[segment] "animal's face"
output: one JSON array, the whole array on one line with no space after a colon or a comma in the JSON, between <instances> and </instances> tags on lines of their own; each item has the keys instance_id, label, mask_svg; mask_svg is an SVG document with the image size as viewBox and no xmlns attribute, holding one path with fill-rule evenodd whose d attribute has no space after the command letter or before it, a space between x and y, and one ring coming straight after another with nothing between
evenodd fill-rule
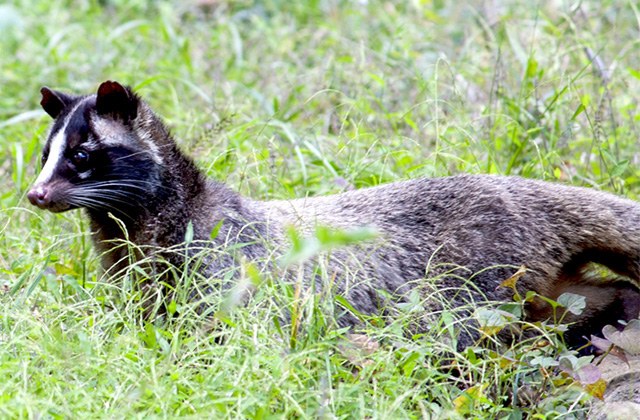
<instances>
[{"instance_id":1,"label":"animal's face","mask_svg":"<svg viewBox=\"0 0 640 420\"><path fill-rule=\"evenodd\" d=\"M46 87L41 89L43 109L54 119L42 154L42 171L27 196L32 204L53 212L60 212L80 207L85 207L92 210L120 213L133 206L153 187L156 168L162 161L140 114L141 107L146 106L128 89L115 82L104 82L96 94L87 96L74 96L52 91Z\"/></svg>"}]
</instances>

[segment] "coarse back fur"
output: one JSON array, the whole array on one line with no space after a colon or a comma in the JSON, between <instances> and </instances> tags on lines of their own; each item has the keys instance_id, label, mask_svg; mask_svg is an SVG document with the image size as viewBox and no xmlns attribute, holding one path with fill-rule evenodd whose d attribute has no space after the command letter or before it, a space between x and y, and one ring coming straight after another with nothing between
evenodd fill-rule
<instances>
[{"instance_id":1,"label":"coarse back fur","mask_svg":"<svg viewBox=\"0 0 640 420\"><path fill-rule=\"evenodd\" d=\"M480 297L498 301L512 299L508 289L498 287L523 264L527 270L516 285L522 294L529 290L553 299L568 291L586 296L587 307L566 338L576 343L583 335L600 330L605 324L637 317L640 306L640 203L595 190L512 177L470 175L405 181L330 196L283 201L256 201L241 196L207 177L178 148L165 127L146 104L129 89L111 81L101 84L95 95L73 96L42 88L42 106L54 119L43 153L43 169L27 197L35 206L55 212L84 207L90 220L93 239L107 271L125 270L130 262L127 247L114 247L114 240L127 238L139 247L134 258L143 259L147 252L180 247L191 224L194 242L205 248L240 246L232 253L206 257L198 268L206 278L215 279L239 266L239 258L263 261L266 267L285 252L284 228L291 225L308 235L319 225L346 230L369 227L379 232L378 238L330 253L328 269L335 277L335 290L344 296L356 310L365 314L378 313L385 299L380 291L403 300L413 289L425 294L429 277L455 307ZM585 273L592 262L606 266L620 278L605 282ZM542 319L550 315L550 307L536 299L527 306L527 319ZM175 267L185 266L184 254L173 252L164 256ZM348 312L338 319L343 326L359 322ZM311 267L306 268L306 281L311 284L317 281ZM461 345L472 344L472 337L461 336ZM468 294L459 292L465 284L470 285ZM212 240L212 230L220 229ZM435 303L426 311L438 309Z\"/></svg>"}]
</instances>

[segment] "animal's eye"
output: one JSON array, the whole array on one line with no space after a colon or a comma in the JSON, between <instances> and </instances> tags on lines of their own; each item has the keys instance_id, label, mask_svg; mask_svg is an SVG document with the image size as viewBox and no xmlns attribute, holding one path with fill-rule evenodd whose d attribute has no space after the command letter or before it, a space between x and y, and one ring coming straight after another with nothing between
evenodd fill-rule
<instances>
[{"instance_id":1,"label":"animal's eye","mask_svg":"<svg viewBox=\"0 0 640 420\"><path fill-rule=\"evenodd\" d=\"M85 151L83 150L76 150L71 158L76 166L80 166L85 164L87 163L89 158L89 154Z\"/></svg>"},{"instance_id":2,"label":"animal's eye","mask_svg":"<svg viewBox=\"0 0 640 420\"><path fill-rule=\"evenodd\" d=\"M45 166L47 160L47 156L43 154L41 157L41 166L44 167L44 164Z\"/></svg>"}]
</instances>

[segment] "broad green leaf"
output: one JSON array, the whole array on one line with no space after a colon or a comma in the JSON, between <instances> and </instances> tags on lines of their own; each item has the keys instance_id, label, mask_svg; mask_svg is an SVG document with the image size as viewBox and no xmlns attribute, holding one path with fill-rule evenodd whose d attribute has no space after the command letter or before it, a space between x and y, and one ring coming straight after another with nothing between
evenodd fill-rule
<instances>
[{"instance_id":1,"label":"broad green leaf","mask_svg":"<svg viewBox=\"0 0 640 420\"><path fill-rule=\"evenodd\" d=\"M559 296L556 302L564 307L570 312L575 315L581 314L584 309L586 305L586 301L584 296L583 296L567 292Z\"/></svg>"}]
</instances>

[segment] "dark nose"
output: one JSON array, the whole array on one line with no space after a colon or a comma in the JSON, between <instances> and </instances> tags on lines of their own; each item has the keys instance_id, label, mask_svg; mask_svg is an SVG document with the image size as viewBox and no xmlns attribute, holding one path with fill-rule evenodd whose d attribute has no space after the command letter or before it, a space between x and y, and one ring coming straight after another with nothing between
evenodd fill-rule
<instances>
[{"instance_id":1,"label":"dark nose","mask_svg":"<svg viewBox=\"0 0 640 420\"><path fill-rule=\"evenodd\" d=\"M42 185L38 185L40 186L35 186L27 193L27 197L32 204L42 209L43 209L50 205L51 201L51 194L49 189Z\"/></svg>"}]
</instances>

